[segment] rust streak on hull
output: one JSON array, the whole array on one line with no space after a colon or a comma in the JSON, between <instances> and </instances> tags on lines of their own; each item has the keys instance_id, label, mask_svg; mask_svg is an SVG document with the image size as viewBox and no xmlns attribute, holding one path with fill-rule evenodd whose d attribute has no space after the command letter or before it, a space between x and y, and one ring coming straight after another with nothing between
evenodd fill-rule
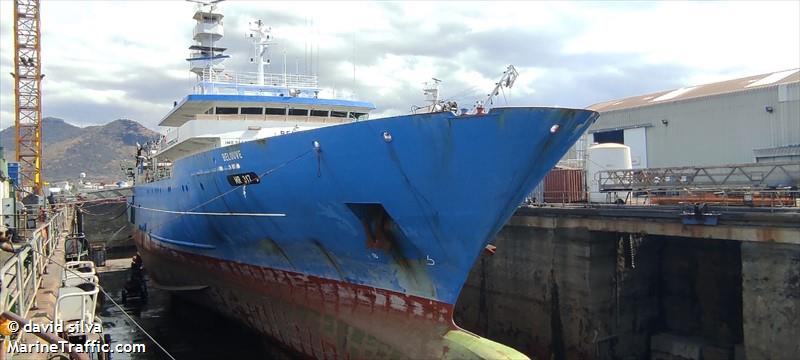
<instances>
[{"instance_id":1,"label":"rust streak on hull","mask_svg":"<svg viewBox=\"0 0 800 360\"><path fill-rule=\"evenodd\" d=\"M453 305L391 291L287 271L222 260L167 248L139 231L135 231L134 239L155 282L168 286L202 285L208 288L190 294L190 299L218 310L283 344L299 354L317 359L439 358L461 345L464 352L455 352L458 357L469 354L471 358L481 358L476 353L496 351L495 346L504 347L461 330L453 322ZM469 347L485 344L477 352ZM509 357L498 353L502 359Z\"/></svg>"}]
</instances>

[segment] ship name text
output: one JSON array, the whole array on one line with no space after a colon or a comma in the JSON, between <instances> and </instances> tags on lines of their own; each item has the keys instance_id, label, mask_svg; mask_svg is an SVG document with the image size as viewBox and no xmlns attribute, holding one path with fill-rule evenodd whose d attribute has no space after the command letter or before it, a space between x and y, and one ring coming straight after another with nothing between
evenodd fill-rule
<instances>
[{"instance_id":1,"label":"ship name text","mask_svg":"<svg viewBox=\"0 0 800 360\"><path fill-rule=\"evenodd\" d=\"M235 150L233 151L225 152L221 154L223 161L227 162L229 161L242 159L243 157L240 150Z\"/></svg>"}]
</instances>

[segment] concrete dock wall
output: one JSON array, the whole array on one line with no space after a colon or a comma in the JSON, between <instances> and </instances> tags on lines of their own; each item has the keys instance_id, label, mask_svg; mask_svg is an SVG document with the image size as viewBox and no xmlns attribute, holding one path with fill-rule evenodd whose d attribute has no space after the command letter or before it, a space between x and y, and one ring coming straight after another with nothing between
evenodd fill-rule
<instances>
[{"instance_id":1,"label":"concrete dock wall","mask_svg":"<svg viewBox=\"0 0 800 360\"><path fill-rule=\"evenodd\" d=\"M480 256L472 270L456 306L456 323L471 331L516 348L537 359L786 359L800 357L800 245L763 243L598 231L576 227L552 229L512 222L496 237L497 254Z\"/></svg>"},{"instance_id":2,"label":"concrete dock wall","mask_svg":"<svg viewBox=\"0 0 800 360\"><path fill-rule=\"evenodd\" d=\"M800 246L793 245L762 243L742 243L742 273L744 332L744 337L747 359L779 359L800 358Z\"/></svg>"},{"instance_id":3,"label":"concrete dock wall","mask_svg":"<svg viewBox=\"0 0 800 360\"><path fill-rule=\"evenodd\" d=\"M509 226L500 233L496 241L498 252L492 256L483 256L473 269L457 305L456 322L469 330L514 347L532 356L542 359L585 359L604 358L599 354L641 354L646 352L649 339L642 329L652 327L658 312L653 284L647 282L658 270L657 263L652 262L654 241L639 245L637 272L618 267L620 237L614 233L603 233L572 229L549 229Z\"/></svg>"}]
</instances>

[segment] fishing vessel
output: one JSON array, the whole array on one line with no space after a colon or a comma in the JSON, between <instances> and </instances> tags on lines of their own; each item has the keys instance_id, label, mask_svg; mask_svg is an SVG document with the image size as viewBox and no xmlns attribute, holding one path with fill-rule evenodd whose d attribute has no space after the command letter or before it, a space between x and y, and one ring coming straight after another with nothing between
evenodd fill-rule
<instances>
[{"instance_id":1,"label":"fishing vessel","mask_svg":"<svg viewBox=\"0 0 800 360\"><path fill-rule=\"evenodd\" d=\"M454 305L473 263L526 196L597 117L597 113L585 110L544 107L478 107L460 112L455 104L439 101L437 92L430 91L431 104L408 115L369 120L373 103L324 97L315 75L266 72L268 49L271 45L270 29L260 21L251 26L257 73L235 73L224 69L225 49L217 46L223 34L221 12L212 4L199 5L193 15L197 23L188 64L199 80L191 93L176 104L159 123L166 131L156 146L142 147L137 154L136 183L129 203L135 241L153 283L211 307L246 324L300 354L315 358L458 358L526 358L518 351L460 329L453 321ZM510 66L488 100L503 86L510 86L518 74Z\"/></svg>"}]
</instances>

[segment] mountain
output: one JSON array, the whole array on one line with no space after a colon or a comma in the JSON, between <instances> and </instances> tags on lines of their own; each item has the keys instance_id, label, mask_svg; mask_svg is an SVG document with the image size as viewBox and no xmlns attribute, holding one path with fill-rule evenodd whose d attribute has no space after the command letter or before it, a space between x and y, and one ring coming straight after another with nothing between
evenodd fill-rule
<instances>
[{"instance_id":1,"label":"mountain","mask_svg":"<svg viewBox=\"0 0 800 360\"><path fill-rule=\"evenodd\" d=\"M112 182L125 179L120 169L121 162L133 162L137 142L141 144L158 138L158 134L134 121L126 119L119 119L103 125L83 127L79 127L69 124L58 118L47 117L43 119L43 148L44 152L43 165L43 176L46 181L68 180L77 179L81 172L86 173L88 181ZM4 148L5 158L14 162L15 130L13 126L0 132L0 143Z\"/></svg>"},{"instance_id":2,"label":"mountain","mask_svg":"<svg viewBox=\"0 0 800 360\"><path fill-rule=\"evenodd\" d=\"M45 117L42 122L43 124L43 136L44 134L43 145L45 147L50 144L59 142L78 135L82 130L82 128L69 124L60 118L50 117ZM4 149L6 155L6 159L11 161L14 159L15 143L15 127L13 126L0 132L0 144Z\"/></svg>"}]
</instances>

